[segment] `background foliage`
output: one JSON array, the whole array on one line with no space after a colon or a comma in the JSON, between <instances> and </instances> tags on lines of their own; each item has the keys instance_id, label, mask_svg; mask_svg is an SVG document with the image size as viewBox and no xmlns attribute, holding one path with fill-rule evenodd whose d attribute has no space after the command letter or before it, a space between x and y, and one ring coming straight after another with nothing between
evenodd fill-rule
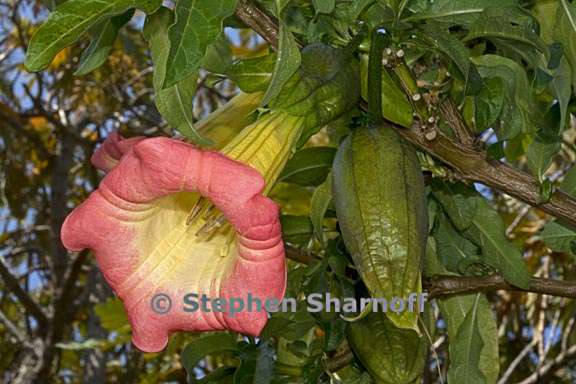
<instances>
[{"instance_id":1,"label":"background foliage","mask_svg":"<svg viewBox=\"0 0 576 384\"><path fill-rule=\"evenodd\" d=\"M515 0L365 0L261 1L256 4L278 25L275 50L233 14L237 3L231 0L198 1L186 0L164 4L175 10L176 23L167 29L144 20L161 5L155 0L67 1L3 0L0 4L0 285L0 379L12 382L195 382L317 382L352 383L392 382L509 383L574 383L576 346L574 301L564 297L539 294L531 285L530 276L574 281L576 245L575 212L565 208L559 220L549 213L557 188L576 198L574 91L576 84L576 3L568 0L519 1ZM424 277L446 276L482 278L498 273L510 284L535 292L507 290L461 294L437 299L421 320L422 338L396 334L387 318L371 316L350 323L333 313L275 314L258 341L226 333L204 335L176 334L163 354L142 354L129 344L130 330L120 302L110 292L88 252L69 256L59 242L59 228L66 214L94 189L100 177L88 161L97 144L115 129L127 135L181 135L203 144L192 123L232 98L240 90L266 92L263 103L294 112L323 109L324 93L297 107L287 102L286 90L300 70L322 64L335 67L335 76L315 80L323 86L347 85L355 73L335 56L309 56L299 48L318 42L353 51L362 77L362 94L368 99L367 72L371 29L384 27L392 37L386 44L382 104L385 119L421 139L419 158L426 177L430 222L429 246L423 269ZM307 119L305 138L313 138L291 158L271 196L282 205L284 238L290 245L289 297L323 291L344 296L368 294L342 241L331 197L330 174L335 151L351 126L363 123L362 106L339 99L350 111L324 126ZM506 180L474 185L473 181L489 180L475 167L475 153L533 175L509 186ZM452 152L433 146L445 138L471 150L469 157L455 159ZM453 114L461 116L465 129L454 129ZM391 333L405 349L392 349ZM527 202L528 186L538 192ZM47 19L50 9L60 16Z\"/></svg>"}]
</instances>

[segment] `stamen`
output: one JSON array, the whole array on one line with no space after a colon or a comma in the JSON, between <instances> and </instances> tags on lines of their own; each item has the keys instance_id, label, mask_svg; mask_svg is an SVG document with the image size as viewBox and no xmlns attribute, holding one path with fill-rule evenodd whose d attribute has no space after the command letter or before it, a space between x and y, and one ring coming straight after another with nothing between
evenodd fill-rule
<instances>
[{"instance_id":1,"label":"stamen","mask_svg":"<svg viewBox=\"0 0 576 384\"><path fill-rule=\"evenodd\" d=\"M203 204L204 198L200 197L195 204L188 215L186 221L186 225L189 226L192 222L193 220L197 218L202 209L204 205Z\"/></svg>"},{"instance_id":2,"label":"stamen","mask_svg":"<svg viewBox=\"0 0 576 384\"><path fill-rule=\"evenodd\" d=\"M210 204L205 210L203 217L204 219L208 219L212 216L213 210L214 212L215 206L211 204Z\"/></svg>"},{"instance_id":3,"label":"stamen","mask_svg":"<svg viewBox=\"0 0 576 384\"><path fill-rule=\"evenodd\" d=\"M220 257L226 257L230 252L230 250L236 238L236 236L229 236L231 229L230 227L226 232L227 239L225 244L221 247L220 252Z\"/></svg>"},{"instance_id":4,"label":"stamen","mask_svg":"<svg viewBox=\"0 0 576 384\"><path fill-rule=\"evenodd\" d=\"M195 234L196 236L203 235L207 235L211 234L214 230L220 228L226 221L226 217L222 214L214 218L209 219Z\"/></svg>"}]
</instances>

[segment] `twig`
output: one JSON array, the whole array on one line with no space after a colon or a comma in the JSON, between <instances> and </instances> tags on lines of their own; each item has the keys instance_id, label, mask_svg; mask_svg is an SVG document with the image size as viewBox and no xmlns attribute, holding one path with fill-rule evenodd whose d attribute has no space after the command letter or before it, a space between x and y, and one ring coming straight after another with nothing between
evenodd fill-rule
<instances>
[{"instance_id":1,"label":"twig","mask_svg":"<svg viewBox=\"0 0 576 384\"><path fill-rule=\"evenodd\" d=\"M0 310L0 323L4 324L7 330L11 332L16 338L20 343L25 344L25 345L29 343L28 339L24 333Z\"/></svg>"},{"instance_id":2,"label":"twig","mask_svg":"<svg viewBox=\"0 0 576 384\"><path fill-rule=\"evenodd\" d=\"M437 276L423 281L423 289L427 291L430 299L447 296L500 290L529 292L560 297L576 298L576 281L565 281L541 278L531 278L528 289L523 289L507 283L501 275L497 274L481 277L469 276ZM287 258L303 264L309 264L319 258L311 252L287 245L285 250Z\"/></svg>"},{"instance_id":3,"label":"twig","mask_svg":"<svg viewBox=\"0 0 576 384\"><path fill-rule=\"evenodd\" d=\"M344 342L338 349L334 355L330 357L330 358L326 363L326 369L330 372L336 372L345 367L349 365L354 359L354 355L348 343Z\"/></svg>"},{"instance_id":4,"label":"twig","mask_svg":"<svg viewBox=\"0 0 576 384\"><path fill-rule=\"evenodd\" d=\"M20 285L17 279L10 271L2 259L0 259L0 276L6 285L7 291L13 294L30 314L35 317L39 324L39 327L45 327L48 322L47 316L41 308Z\"/></svg>"},{"instance_id":5,"label":"twig","mask_svg":"<svg viewBox=\"0 0 576 384\"><path fill-rule=\"evenodd\" d=\"M310 251L294 247L294 246L287 244L285 247L286 257L292 260L302 264L310 264L314 261L317 260L317 256Z\"/></svg>"},{"instance_id":6,"label":"twig","mask_svg":"<svg viewBox=\"0 0 576 384\"><path fill-rule=\"evenodd\" d=\"M531 278L528 289L523 289L512 285L506 282L502 276L498 274L484 277L468 277L440 276L424 281L424 288L429 292L430 298L460 294L464 294L476 292L482 292L498 290L519 291L529 292L569 298L576 298L576 281L564 281L540 278Z\"/></svg>"},{"instance_id":7,"label":"twig","mask_svg":"<svg viewBox=\"0 0 576 384\"><path fill-rule=\"evenodd\" d=\"M553 360L543 366L535 372L517 384L533 384L541 382L546 382L541 378L548 374L553 373L556 369L564 366L565 361L570 359L576 356L576 345L574 345L557 355Z\"/></svg>"},{"instance_id":8,"label":"twig","mask_svg":"<svg viewBox=\"0 0 576 384\"><path fill-rule=\"evenodd\" d=\"M506 384L510 378L510 377L518 365L524 358L534 347L538 342L538 338L533 338L531 342L524 347L523 349L510 364L507 369L498 382L498 384Z\"/></svg>"}]
</instances>

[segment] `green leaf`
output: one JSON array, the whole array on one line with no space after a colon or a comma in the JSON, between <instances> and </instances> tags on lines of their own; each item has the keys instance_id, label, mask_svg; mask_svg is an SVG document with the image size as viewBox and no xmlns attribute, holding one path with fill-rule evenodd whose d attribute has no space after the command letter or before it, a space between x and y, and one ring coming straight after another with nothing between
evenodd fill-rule
<instances>
[{"instance_id":1,"label":"green leaf","mask_svg":"<svg viewBox=\"0 0 576 384\"><path fill-rule=\"evenodd\" d=\"M559 138L546 139L537 135L534 140L530 144L526 152L527 162L530 169L540 182L544 182L544 174L551 164L555 155L559 152L561 146L561 142Z\"/></svg>"},{"instance_id":2,"label":"green leaf","mask_svg":"<svg viewBox=\"0 0 576 384\"><path fill-rule=\"evenodd\" d=\"M175 11L175 23L169 28L168 33L170 44L170 49L166 66L166 72L162 87L168 88L192 76L197 76L200 67L209 45L219 37L223 30L223 20L233 14L236 6L236 0L212 0L208 1L198 0L177 0Z\"/></svg>"},{"instance_id":3,"label":"green leaf","mask_svg":"<svg viewBox=\"0 0 576 384\"><path fill-rule=\"evenodd\" d=\"M469 53L464 44L447 30L433 24L425 24L418 29L416 35L422 42L422 47L426 49L432 49L441 53L450 59L454 63L466 85L471 91L475 90L480 87L479 80L479 75L476 68L469 60Z\"/></svg>"},{"instance_id":4,"label":"green leaf","mask_svg":"<svg viewBox=\"0 0 576 384\"><path fill-rule=\"evenodd\" d=\"M158 110L168 124L186 137L201 145L211 145L210 141L199 135L193 124L193 100L197 85L197 74L183 79L167 89L161 85L167 69L167 62L170 49L170 43L168 29L173 21L173 12L165 7L161 7L158 11L147 17L144 29L144 34L149 43L154 67L153 81L155 92L155 103Z\"/></svg>"},{"instance_id":5,"label":"green leaf","mask_svg":"<svg viewBox=\"0 0 576 384\"><path fill-rule=\"evenodd\" d=\"M281 215L282 237L286 242L298 245L304 245L308 243L312 236L314 231L310 220L307 216Z\"/></svg>"},{"instance_id":6,"label":"green leaf","mask_svg":"<svg viewBox=\"0 0 576 384\"><path fill-rule=\"evenodd\" d=\"M558 132L563 132L565 128L568 115L568 105L570 101L572 93L571 91L572 77L572 71L569 62L564 58L562 58L558 68L554 71L553 79L550 83L550 87L553 94L560 105L561 117L560 119ZM576 31L575 36L576 38Z\"/></svg>"},{"instance_id":7,"label":"green leaf","mask_svg":"<svg viewBox=\"0 0 576 384\"><path fill-rule=\"evenodd\" d=\"M317 132L325 125L339 118L355 107L360 96L360 85L359 72L356 59L346 50L334 48L322 43L307 45L302 52L300 68L289 80L283 88L280 94L270 104L271 109L284 111L292 115L305 117L304 128L298 144L302 145L308 140L310 136Z\"/></svg>"},{"instance_id":8,"label":"green leaf","mask_svg":"<svg viewBox=\"0 0 576 384\"><path fill-rule=\"evenodd\" d=\"M566 193L567 193L573 197L576 197L576 167L573 166L566 174L561 184L560 185L560 189Z\"/></svg>"},{"instance_id":9,"label":"green leaf","mask_svg":"<svg viewBox=\"0 0 576 384\"><path fill-rule=\"evenodd\" d=\"M559 221L554 221L546 224L541 234L542 237L547 246L553 250L559 252L569 252L576 255L574 251L574 246L576 243L576 231L563 225ZM576 197L576 167L572 167L565 176L559 187L562 191L573 197Z\"/></svg>"},{"instance_id":10,"label":"green leaf","mask_svg":"<svg viewBox=\"0 0 576 384\"><path fill-rule=\"evenodd\" d=\"M36 32L30 41L26 55L25 66L30 71L39 71L47 67L58 52L77 41L91 28L100 22L112 16L121 14L132 8L138 8L148 13L152 12L161 5L161 0L110 0L106 1L94 0L69 0L58 6Z\"/></svg>"},{"instance_id":11,"label":"green leaf","mask_svg":"<svg viewBox=\"0 0 576 384\"><path fill-rule=\"evenodd\" d=\"M496 43L506 39L510 44L521 45L525 50L529 49L536 50L538 54L544 54L547 50L545 45L535 31L535 20L521 8L517 6L501 7L496 7L486 8L477 21L471 25L468 35L463 39L466 42L479 38L483 38L494 41ZM543 55L541 64L545 64Z\"/></svg>"},{"instance_id":12,"label":"green leaf","mask_svg":"<svg viewBox=\"0 0 576 384\"><path fill-rule=\"evenodd\" d=\"M66 0L42 0L42 4L47 7L50 11L53 11L57 6L65 1Z\"/></svg>"},{"instance_id":13,"label":"green leaf","mask_svg":"<svg viewBox=\"0 0 576 384\"><path fill-rule=\"evenodd\" d=\"M343 340L346 336L346 331L348 324L345 320L344 322L340 317L336 317L328 321L322 322L322 328L325 332L325 336L324 351L333 351L337 349L341 344Z\"/></svg>"},{"instance_id":14,"label":"green leaf","mask_svg":"<svg viewBox=\"0 0 576 384\"><path fill-rule=\"evenodd\" d=\"M323 183L315 189L310 202L310 219L312 223L316 237L324 245L324 232L323 223L324 217L332 200L332 178L328 176Z\"/></svg>"},{"instance_id":15,"label":"green leaf","mask_svg":"<svg viewBox=\"0 0 576 384\"><path fill-rule=\"evenodd\" d=\"M195 376L194 370L196 366L205 356L216 353L223 352L238 352L238 346L233 336L227 333L215 333L217 334L212 334L201 336L188 343L181 353L181 362L189 377L194 378Z\"/></svg>"},{"instance_id":16,"label":"green leaf","mask_svg":"<svg viewBox=\"0 0 576 384\"><path fill-rule=\"evenodd\" d=\"M305 305L299 305L297 313L279 314L282 316L273 316L267 323L261 334L261 339L268 339L272 337L276 338L281 337L290 341L298 340L308 333L316 326L316 322L311 313L308 312Z\"/></svg>"},{"instance_id":17,"label":"green leaf","mask_svg":"<svg viewBox=\"0 0 576 384\"><path fill-rule=\"evenodd\" d=\"M440 215L437 222L437 227L433 234L436 240L438 257L442 263L449 271L457 273L464 273L461 269L466 263L472 260L477 260L479 251L478 247L469 240L457 232L450 222L444 215Z\"/></svg>"},{"instance_id":18,"label":"green leaf","mask_svg":"<svg viewBox=\"0 0 576 384\"><path fill-rule=\"evenodd\" d=\"M233 378L233 384L248 384L259 383L266 384L270 383L272 378L275 364L274 355L274 349L267 340L255 345L246 343L242 343L239 351L240 365L236 371Z\"/></svg>"},{"instance_id":19,"label":"green leaf","mask_svg":"<svg viewBox=\"0 0 576 384\"><path fill-rule=\"evenodd\" d=\"M480 328L479 309L481 299L486 300L480 293L475 295L472 306L467 312L456 333L454 338L450 338L449 350L450 356L450 366L448 374L448 380L455 383L488 384L487 378L480 368L481 355L484 344ZM487 326L483 322L482 327Z\"/></svg>"},{"instance_id":20,"label":"green leaf","mask_svg":"<svg viewBox=\"0 0 576 384\"><path fill-rule=\"evenodd\" d=\"M495 127L498 135L499 140L509 140L514 138L523 133L535 133L536 129L535 122L535 109L534 94L529 82L525 69L513 60L501 56L493 55L485 55L477 57L471 57L472 62L477 65L480 73L483 78L500 78L505 84L504 106L501 114L499 118L499 126Z\"/></svg>"},{"instance_id":21,"label":"green leaf","mask_svg":"<svg viewBox=\"0 0 576 384\"><path fill-rule=\"evenodd\" d=\"M270 54L265 56L241 60L234 63L231 68L228 74L230 77L242 91L249 93L262 91L266 91L270 82L276 58L276 54Z\"/></svg>"},{"instance_id":22,"label":"green leaf","mask_svg":"<svg viewBox=\"0 0 576 384\"><path fill-rule=\"evenodd\" d=\"M215 74L227 75L232 66L232 54L228 40L223 33L212 43L208 45L206 52L201 64L202 68Z\"/></svg>"},{"instance_id":23,"label":"green leaf","mask_svg":"<svg viewBox=\"0 0 576 384\"><path fill-rule=\"evenodd\" d=\"M496 77L486 79L484 84L479 93L475 96L474 115L476 132L479 133L493 126L497 121L503 110L505 96L504 81L500 78Z\"/></svg>"},{"instance_id":24,"label":"green leaf","mask_svg":"<svg viewBox=\"0 0 576 384\"><path fill-rule=\"evenodd\" d=\"M574 1L564 0L559 0L559 4L554 29L554 37L563 44L564 52L569 62L572 69L572 83L575 90L576 88L576 38L575 40L576 32L576 4Z\"/></svg>"},{"instance_id":25,"label":"green leaf","mask_svg":"<svg viewBox=\"0 0 576 384\"><path fill-rule=\"evenodd\" d=\"M483 199L479 201L479 205L472 222L472 226L465 232L482 250L483 259L486 263L499 271L508 282L521 288L527 289L530 281L530 275L524 262L520 250L506 238L504 224L499 214Z\"/></svg>"},{"instance_id":26,"label":"green leaf","mask_svg":"<svg viewBox=\"0 0 576 384\"><path fill-rule=\"evenodd\" d=\"M282 90L282 88L290 78L299 68L301 61L301 56L299 48L294 37L282 21L280 24L279 38L279 42L276 60L273 72L267 89L263 99L261 105L266 105L278 96Z\"/></svg>"},{"instance_id":27,"label":"green leaf","mask_svg":"<svg viewBox=\"0 0 576 384\"><path fill-rule=\"evenodd\" d=\"M309 147L296 152L287 163L279 178L280 181L306 186L317 186L323 183L331 169L334 157L336 153L336 149L331 147Z\"/></svg>"},{"instance_id":28,"label":"green leaf","mask_svg":"<svg viewBox=\"0 0 576 384\"><path fill-rule=\"evenodd\" d=\"M556 29L559 1L540 1L535 3L532 9L531 8L532 13L537 20L540 27L540 35L543 40L546 44L551 44L555 41L554 36L554 30Z\"/></svg>"},{"instance_id":29,"label":"green leaf","mask_svg":"<svg viewBox=\"0 0 576 384\"><path fill-rule=\"evenodd\" d=\"M116 298L108 298L105 302L95 305L94 310L99 317L101 326L105 329L111 332L118 332L127 331L129 328L129 323L128 318L121 301Z\"/></svg>"},{"instance_id":30,"label":"green leaf","mask_svg":"<svg viewBox=\"0 0 576 384\"><path fill-rule=\"evenodd\" d=\"M201 384L228 383L223 379L228 379L233 376L236 371L237 367L233 366L220 366L212 371L201 379L194 382Z\"/></svg>"},{"instance_id":31,"label":"green leaf","mask_svg":"<svg viewBox=\"0 0 576 384\"><path fill-rule=\"evenodd\" d=\"M131 9L120 15L113 17L97 25L89 32L91 36L91 42L87 49L82 53L79 66L73 75L79 76L87 74L99 67L104 63L108 56L118 35L119 30L127 23L128 23L134 14L134 9Z\"/></svg>"},{"instance_id":32,"label":"green leaf","mask_svg":"<svg viewBox=\"0 0 576 384\"><path fill-rule=\"evenodd\" d=\"M320 13L329 14L333 12L335 8L336 3L335 0L312 0L315 9L317 13Z\"/></svg>"},{"instance_id":33,"label":"green leaf","mask_svg":"<svg viewBox=\"0 0 576 384\"><path fill-rule=\"evenodd\" d=\"M439 299L438 304L443 318L446 322L449 341L449 352L450 356L449 377L456 378L456 383L468 383L457 379L462 370L457 368L471 359L466 359L462 351L465 343L470 343L469 338L460 337L459 331L467 329L462 327L467 316L470 321L477 298L473 293L469 295L457 295L446 298ZM497 325L489 303L484 294L480 297L476 306L477 328L472 328L473 333L468 336L472 338L472 343L478 343L480 338L481 346L478 350L479 355L478 364L473 370L480 371L480 377L484 377L486 383L495 383L498 377L499 369L499 357ZM428 241L427 254L425 261L425 276L429 278L440 275L451 275L440 262L436 255L436 248L437 244L433 239Z\"/></svg>"},{"instance_id":34,"label":"green leaf","mask_svg":"<svg viewBox=\"0 0 576 384\"><path fill-rule=\"evenodd\" d=\"M374 381L368 372L359 367L355 365L351 364L337 371L336 373L343 383L350 384L374 384Z\"/></svg>"},{"instance_id":35,"label":"green leaf","mask_svg":"<svg viewBox=\"0 0 576 384\"><path fill-rule=\"evenodd\" d=\"M572 252L573 247L572 243L576 241L576 232L562 225L557 222L549 222L544 228L541 235L543 240L548 247L555 251L560 252Z\"/></svg>"},{"instance_id":36,"label":"green leaf","mask_svg":"<svg viewBox=\"0 0 576 384\"><path fill-rule=\"evenodd\" d=\"M482 199L474 189L461 183L450 183L442 181L438 179L433 179L432 186L432 191L434 196L440 203L442 207L456 228L460 231L462 231L470 227L478 209L479 204Z\"/></svg>"},{"instance_id":37,"label":"green leaf","mask_svg":"<svg viewBox=\"0 0 576 384\"><path fill-rule=\"evenodd\" d=\"M442 22L450 24L454 24L469 25L479 19L485 8L492 7L502 7L516 4L516 0L437 0L433 1L425 0L416 0L410 3L409 9L414 13L403 20L408 21L413 21L432 20L435 22Z\"/></svg>"}]
</instances>

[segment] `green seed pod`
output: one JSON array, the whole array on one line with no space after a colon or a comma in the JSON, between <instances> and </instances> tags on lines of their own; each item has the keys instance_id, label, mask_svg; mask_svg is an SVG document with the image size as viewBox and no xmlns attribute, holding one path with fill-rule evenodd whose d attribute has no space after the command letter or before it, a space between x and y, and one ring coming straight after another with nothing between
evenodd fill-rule
<instances>
[{"instance_id":1,"label":"green seed pod","mask_svg":"<svg viewBox=\"0 0 576 384\"><path fill-rule=\"evenodd\" d=\"M417 335L416 331L397 328L381 313L372 313L358 322L351 323L347 333L350 344L356 355L376 382L380 384L407 384L416 383L423 370L426 359L427 346L426 339Z\"/></svg>"},{"instance_id":2,"label":"green seed pod","mask_svg":"<svg viewBox=\"0 0 576 384\"><path fill-rule=\"evenodd\" d=\"M373 297L384 298L390 302L395 298L404 299L405 308L396 307L397 311L388 310L387 315L397 327L417 330L418 309L409 310L406 300L411 293L421 293L421 261L425 253L428 228L427 210L424 181L415 150L411 145L400 138L392 128L374 128L362 127L355 130L340 146L333 165L333 194L339 223L345 243L363 280Z\"/></svg>"}]
</instances>

